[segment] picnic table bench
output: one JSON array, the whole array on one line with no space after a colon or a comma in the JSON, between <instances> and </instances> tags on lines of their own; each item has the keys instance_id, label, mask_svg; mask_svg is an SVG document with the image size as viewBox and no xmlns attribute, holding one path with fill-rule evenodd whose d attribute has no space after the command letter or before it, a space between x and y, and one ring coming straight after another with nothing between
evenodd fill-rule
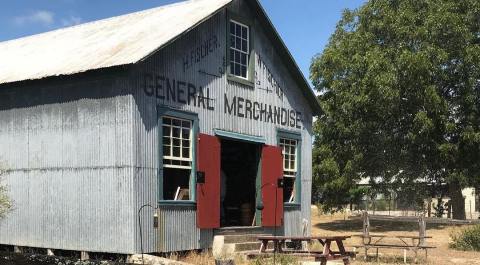
<instances>
[{"instance_id":1,"label":"picnic table bench","mask_svg":"<svg viewBox=\"0 0 480 265\"><path fill-rule=\"evenodd\" d=\"M423 249L425 252L425 259L428 259L428 249L436 248L433 246L428 246L425 240L433 237L426 236L426 226L425 219L421 216L419 219L419 236L407 235L390 236L382 234L370 234L370 225L368 213L364 211L363 216L364 226L363 233L358 235L351 235L354 237L362 237L362 244L353 246L354 248L354 252L356 252L356 248L365 248L365 254L364 258L366 261L368 254L368 250L372 248L376 250L376 258L378 262L379 255L378 251L380 248L387 249L404 249L404 263L406 263L407 251L414 251L414 262L417 263L418 251ZM385 239L392 239L396 242L385 242Z\"/></svg>"},{"instance_id":2,"label":"picnic table bench","mask_svg":"<svg viewBox=\"0 0 480 265\"><path fill-rule=\"evenodd\" d=\"M372 235L367 236L359 235L352 235L357 236L362 238L362 245L357 245L353 248L365 248L365 260L369 249L376 249L376 258L378 261L378 251L380 248L389 249L404 249L404 263L406 263L406 254L408 250L413 251L415 256L413 261L417 262L418 252L420 250L425 250L425 257L427 260L428 254L428 249L434 248L433 246L429 246L424 244L422 240L432 237L424 236L425 237L416 236L410 236L406 235L402 236ZM397 242L385 242L384 239L393 239Z\"/></svg>"},{"instance_id":3,"label":"picnic table bench","mask_svg":"<svg viewBox=\"0 0 480 265\"><path fill-rule=\"evenodd\" d=\"M249 257L258 256L271 256L272 253L280 253L285 255L289 255L301 257L313 257L316 261L320 261L322 265L326 265L328 260L337 260L342 259L345 265L349 265L349 258L354 254L351 252L346 252L343 241L351 236L316 236L300 237L278 236L260 236L256 238L262 242L258 253L251 253ZM294 249L290 249L284 248L286 240L296 243L315 241L318 241L323 247L323 251L309 251ZM335 242L338 248L338 251L331 250L332 242ZM273 249L268 249L268 245L270 241L273 242Z\"/></svg>"}]
</instances>

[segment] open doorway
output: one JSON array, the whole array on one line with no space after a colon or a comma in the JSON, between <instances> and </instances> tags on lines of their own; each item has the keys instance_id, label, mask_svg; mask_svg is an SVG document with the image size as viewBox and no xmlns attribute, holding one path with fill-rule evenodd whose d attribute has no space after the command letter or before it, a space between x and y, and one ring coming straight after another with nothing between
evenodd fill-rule
<instances>
[{"instance_id":1,"label":"open doorway","mask_svg":"<svg viewBox=\"0 0 480 265\"><path fill-rule=\"evenodd\" d=\"M241 226L251 226L253 222L256 207L256 183L259 167L261 146L257 144L226 139L222 139L221 144L221 227Z\"/></svg>"}]
</instances>

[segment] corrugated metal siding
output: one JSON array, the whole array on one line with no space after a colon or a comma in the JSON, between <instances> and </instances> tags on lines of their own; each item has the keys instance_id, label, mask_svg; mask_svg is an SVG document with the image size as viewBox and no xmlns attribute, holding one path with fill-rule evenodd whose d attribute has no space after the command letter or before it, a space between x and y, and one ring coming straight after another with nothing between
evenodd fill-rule
<instances>
[{"instance_id":1,"label":"corrugated metal siding","mask_svg":"<svg viewBox=\"0 0 480 265\"><path fill-rule=\"evenodd\" d=\"M136 88L134 96L136 106L134 108L136 157L135 162L138 168L152 169L151 174L158 170L160 158L158 152L157 106L167 106L181 110L197 113L199 117L200 132L213 135L215 129L223 130L264 137L269 145L277 145L277 128L300 132L302 136L302 188L301 211L286 212L287 226L286 233L299 233L299 227L303 218L310 220L311 151L312 115L308 103L284 66L267 38L260 29L254 27L254 40L255 68L257 75L255 87L251 88L235 82L228 81L226 75L221 73L218 68L225 70L224 65L226 46L226 11L222 11L192 31L139 65L133 73L132 79ZM297 110L303 113L303 130L242 118L224 113L224 93L230 98L238 96L255 101ZM197 87L208 88L215 110L213 111L190 105L177 103L147 95L144 91L145 85L145 74L156 75L193 84ZM197 249L198 233L194 222L193 211L188 216L183 206L169 206L169 210L162 213L164 220L168 220L168 224L159 228L158 251ZM216 38L220 46L203 58L184 69L184 59L193 51L212 38ZM231 10L236 10L244 17L253 17L247 7L239 1L234 1ZM284 96L279 96L269 82L272 74L283 89ZM259 54L263 64L258 63ZM157 186L153 186L145 189L155 189ZM180 235L180 231L190 231ZM265 89L274 90L269 93ZM184 219L193 218L189 222ZM294 225L300 219L300 224Z\"/></svg>"},{"instance_id":2,"label":"corrugated metal siding","mask_svg":"<svg viewBox=\"0 0 480 265\"><path fill-rule=\"evenodd\" d=\"M302 134L303 139L302 146L302 153L301 160L302 158L301 185L301 210L302 220L308 220L307 231L307 236L311 236L311 202L312 180L312 139L311 135L312 131L310 127L308 132L304 131Z\"/></svg>"},{"instance_id":3,"label":"corrugated metal siding","mask_svg":"<svg viewBox=\"0 0 480 265\"><path fill-rule=\"evenodd\" d=\"M159 207L158 212L159 217L158 240L158 248L160 252L171 252L192 249L205 249L211 247L213 240L213 230L209 229L198 229L196 226L196 207L193 205L164 205Z\"/></svg>"},{"instance_id":4,"label":"corrugated metal siding","mask_svg":"<svg viewBox=\"0 0 480 265\"><path fill-rule=\"evenodd\" d=\"M122 253L130 253L134 251L134 234L135 216L132 212L134 188L132 160L132 98L128 93L128 84L122 78L108 79L96 77L80 81L42 83L29 87L4 86L0 91L0 163L9 170L4 179L9 188L9 195L14 201L15 209L5 219L0 221L0 244L4 244L61 249Z\"/></svg>"},{"instance_id":5,"label":"corrugated metal siding","mask_svg":"<svg viewBox=\"0 0 480 265\"><path fill-rule=\"evenodd\" d=\"M153 215L157 206L157 199L156 188L158 184L156 169L136 168L134 180L135 186L135 200L133 206L133 210L136 217L135 225L134 229L136 237L135 244L135 252L140 254L141 250L138 215L140 208L144 205L150 205L144 207L140 214L140 220L142 227L143 251L146 253L157 252L157 240L158 234L153 223Z\"/></svg>"},{"instance_id":6,"label":"corrugated metal siding","mask_svg":"<svg viewBox=\"0 0 480 265\"><path fill-rule=\"evenodd\" d=\"M287 236L303 236L303 230L302 213L299 207L293 207L289 206L291 207L285 207L284 212L284 235Z\"/></svg>"}]
</instances>

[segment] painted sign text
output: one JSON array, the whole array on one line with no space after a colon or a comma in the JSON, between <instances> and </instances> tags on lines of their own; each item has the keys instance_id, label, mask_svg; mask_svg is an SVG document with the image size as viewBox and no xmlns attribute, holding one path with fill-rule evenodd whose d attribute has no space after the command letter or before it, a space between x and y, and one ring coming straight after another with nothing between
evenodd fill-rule
<instances>
[{"instance_id":1,"label":"painted sign text","mask_svg":"<svg viewBox=\"0 0 480 265\"><path fill-rule=\"evenodd\" d=\"M203 42L186 53L183 57L183 70L184 72L193 66L201 61L206 57L215 51L221 45L218 43L218 39L216 35L213 35L208 39Z\"/></svg>"},{"instance_id":2,"label":"painted sign text","mask_svg":"<svg viewBox=\"0 0 480 265\"><path fill-rule=\"evenodd\" d=\"M243 118L259 121L267 122L279 125L300 129L302 128L301 123L301 113L297 111L267 104L236 96L229 99L226 93L224 96L224 113L227 114Z\"/></svg>"},{"instance_id":3,"label":"painted sign text","mask_svg":"<svg viewBox=\"0 0 480 265\"><path fill-rule=\"evenodd\" d=\"M210 110L215 110L210 96L210 89L199 86L198 87L191 83L179 80L172 79L163 76L150 74L144 74L144 91L147 96L151 97L155 97L158 99L190 105Z\"/></svg>"}]
</instances>

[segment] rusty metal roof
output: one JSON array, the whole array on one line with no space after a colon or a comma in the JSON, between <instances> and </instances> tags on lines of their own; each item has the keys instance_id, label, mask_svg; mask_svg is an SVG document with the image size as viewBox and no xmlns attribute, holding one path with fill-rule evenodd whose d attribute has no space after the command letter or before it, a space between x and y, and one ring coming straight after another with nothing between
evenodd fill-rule
<instances>
[{"instance_id":1,"label":"rusty metal roof","mask_svg":"<svg viewBox=\"0 0 480 265\"><path fill-rule=\"evenodd\" d=\"M135 63L148 56L210 17L233 0L191 0L147 10L88 23L0 43L0 84L26 80L40 79L51 76L68 75L91 70Z\"/></svg>"}]
</instances>

